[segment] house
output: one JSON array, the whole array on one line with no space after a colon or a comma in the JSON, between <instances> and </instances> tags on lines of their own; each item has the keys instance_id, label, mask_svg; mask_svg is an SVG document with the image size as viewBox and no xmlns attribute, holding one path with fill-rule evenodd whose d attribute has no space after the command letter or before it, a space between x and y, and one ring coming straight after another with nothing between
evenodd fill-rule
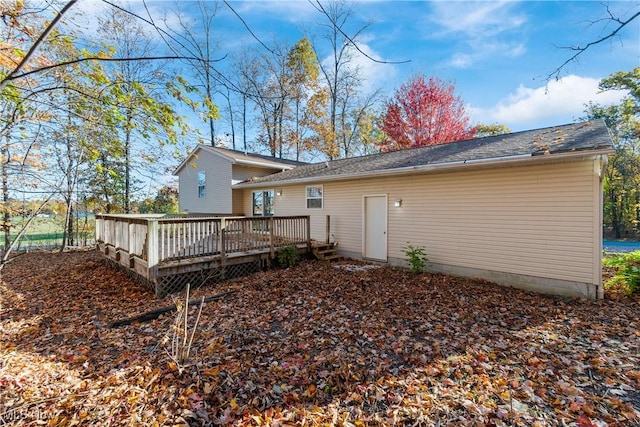
<instances>
[{"instance_id":1,"label":"house","mask_svg":"<svg viewBox=\"0 0 640 427\"><path fill-rule=\"evenodd\" d=\"M260 177L293 168L304 163L251 153L199 144L177 168L173 174L179 176L179 201L180 211L197 214L209 214L213 213L231 215L271 215L273 210L273 194L268 192L260 195L260 200L256 200L254 211L245 211L241 195L232 188L234 184L256 177Z\"/></svg>"},{"instance_id":2,"label":"house","mask_svg":"<svg viewBox=\"0 0 640 427\"><path fill-rule=\"evenodd\" d=\"M221 189L234 211L260 213L267 193L274 195L273 212L276 216L309 215L312 239L335 241L341 254L349 257L405 266L407 262L403 249L408 244L425 247L432 271L486 279L504 285L552 294L579 296L595 299L603 298L601 266L602 204L602 182L608 154L612 153L612 140L603 121L591 121L541 129L294 167L277 166L283 171L240 182L236 182L258 173L234 174L232 189ZM212 175L218 166L206 168L203 156L210 151L201 150L200 165L181 181L181 205L195 200L195 178L201 169ZM229 166L242 163L224 159L222 153L206 157ZM197 208L203 212L212 205L201 203ZM191 194L182 194L185 183Z\"/></svg>"}]
</instances>

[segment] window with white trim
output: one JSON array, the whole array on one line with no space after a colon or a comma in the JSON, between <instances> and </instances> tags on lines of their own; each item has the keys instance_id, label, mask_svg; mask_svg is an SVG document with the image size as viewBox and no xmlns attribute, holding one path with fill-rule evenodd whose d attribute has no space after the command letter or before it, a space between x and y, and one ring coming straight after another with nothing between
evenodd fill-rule
<instances>
[{"instance_id":1,"label":"window with white trim","mask_svg":"<svg viewBox=\"0 0 640 427\"><path fill-rule=\"evenodd\" d=\"M253 216L274 216L274 190L262 190L260 191L254 191L252 195L252 210Z\"/></svg>"},{"instance_id":2,"label":"window with white trim","mask_svg":"<svg viewBox=\"0 0 640 427\"><path fill-rule=\"evenodd\" d=\"M205 171L199 171L198 174L198 185L197 190L198 198L204 198L206 195L206 175Z\"/></svg>"},{"instance_id":3,"label":"window with white trim","mask_svg":"<svg viewBox=\"0 0 640 427\"><path fill-rule=\"evenodd\" d=\"M323 209L323 185L318 185L314 186L306 186L306 209Z\"/></svg>"}]
</instances>

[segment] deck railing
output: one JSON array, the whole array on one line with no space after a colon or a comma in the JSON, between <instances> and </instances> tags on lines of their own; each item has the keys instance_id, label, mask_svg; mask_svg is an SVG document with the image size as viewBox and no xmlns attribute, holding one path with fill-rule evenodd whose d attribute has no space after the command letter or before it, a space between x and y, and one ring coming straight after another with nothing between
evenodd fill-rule
<instances>
[{"instance_id":1,"label":"deck railing","mask_svg":"<svg viewBox=\"0 0 640 427\"><path fill-rule=\"evenodd\" d=\"M309 216L249 217L166 217L162 215L96 215L96 241L108 251L113 251L115 259L125 265L121 259L126 256L131 268L136 261L143 262L148 270L156 268L164 263L207 257L218 257L222 260L235 254L244 254L259 251L264 252L268 251L273 257L278 249L290 245L306 245L311 248ZM152 278L153 274L149 273L148 278Z\"/></svg>"}]
</instances>

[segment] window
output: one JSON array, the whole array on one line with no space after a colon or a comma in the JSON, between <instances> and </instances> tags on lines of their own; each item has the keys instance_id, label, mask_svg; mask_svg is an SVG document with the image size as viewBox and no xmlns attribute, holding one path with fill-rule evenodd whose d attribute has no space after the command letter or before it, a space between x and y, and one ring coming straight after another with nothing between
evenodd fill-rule
<instances>
[{"instance_id":1,"label":"window","mask_svg":"<svg viewBox=\"0 0 640 427\"><path fill-rule=\"evenodd\" d=\"M323 186L322 185L318 186L306 186L306 209L323 209Z\"/></svg>"},{"instance_id":2,"label":"window","mask_svg":"<svg viewBox=\"0 0 640 427\"><path fill-rule=\"evenodd\" d=\"M268 190L264 191L253 191L253 201L252 206L253 216L274 216L274 208L273 204L274 198L274 190Z\"/></svg>"},{"instance_id":3,"label":"window","mask_svg":"<svg viewBox=\"0 0 640 427\"><path fill-rule=\"evenodd\" d=\"M198 174L198 198L204 198L206 194L206 175L205 171L199 171Z\"/></svg>"}]
</instances>

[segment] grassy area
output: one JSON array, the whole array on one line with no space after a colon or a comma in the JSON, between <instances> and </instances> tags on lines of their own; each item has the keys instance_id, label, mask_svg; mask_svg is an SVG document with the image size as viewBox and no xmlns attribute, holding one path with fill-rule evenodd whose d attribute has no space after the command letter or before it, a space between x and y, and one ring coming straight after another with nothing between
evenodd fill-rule
<instances>
[{"instance_id":1,"label":"grassy area","mask_svg":"<svg viewBox=\"0 0 640 427\"><path fill-rule=\"evenodd\" d=\"M628 294L635 294L640 293L640 251L636 251L628 253L612 254L603 258L603 268L609 271L608 278L605 282L605 287L609 289L616 289L621 290Z\"/></svg>"},{"instance_id":2,"label":"grassy area","mask_svg":"<svg viewBox=\"0 0 640 427\"><path fill-rule=\"evenodd\" d=\"M38 247L43 246L58 246L62 243L64 216L55 216L53 217L38 217L33 219L21 241L19 247L34 246ZM79 218L74 224L76 231L74 238L76 245L83 245L93 241L95 223L93 218L87 220L85 224L85 218ZM28 219L25 217L14 217L12 220L12 225L11 234L13 240L18 234Z\"/></svg>"}]
</instances>

